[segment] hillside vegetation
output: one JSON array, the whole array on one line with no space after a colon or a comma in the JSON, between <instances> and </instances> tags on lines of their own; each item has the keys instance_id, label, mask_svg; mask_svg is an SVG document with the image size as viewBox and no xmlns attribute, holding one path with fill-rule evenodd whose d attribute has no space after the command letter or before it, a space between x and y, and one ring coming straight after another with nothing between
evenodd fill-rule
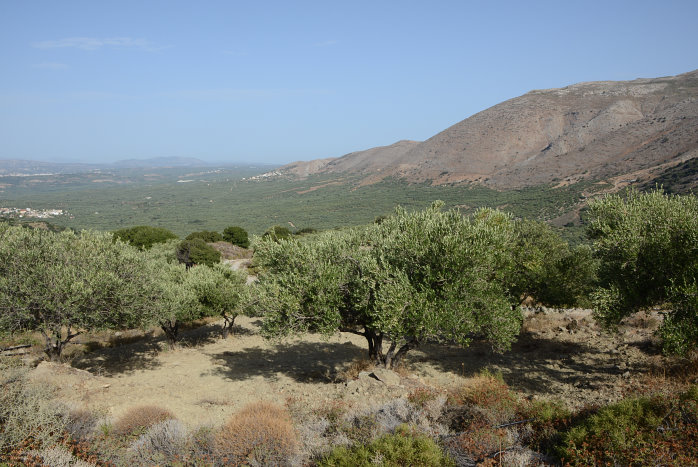
<instances>
[{"instance_id":1,"label":"hillside vegetation","mask_svg":"<svg viewBox=\"0 0 698 467\"><path fill-rule=\"evenodd\" d=\"M179 254L184 243L218 238L215 232L200 231L184 242L146 226L137 230L156 239L150 243L138 235L124 237L138 247L105 233L37 230L18 226L0 225L0 330L4 335L3 348L13 351L37 344L51 361L58 362L78 335L129 332L140 326L146 334L133 334L139 346L152 347L153 328L160 328L166 341L151 357L118 351L91 356L95 348L85 350L86 367L101 374L122 373L105 384L90 373L65 366L41 364L34 371L13 358L0 358L0 456L11 465L41 464L120 465L369 465L378 461L386 465L466 465L501 462L511 465L536 465L540 463L689 465L698 456L698 396L694 350L698 347L696 290L698 266L698 201L694 195L672 196L657 191L645 194L632 191L595 200L590 204L588 234L593 244L571 247L546 224L515 218L499 210L481 209L466 217L437 203L424 210L401 210L365 226L296 236L273 227L268 235L254 238L252 265L259 280L247 286L245 275L222 263L190 263ZM478 359L512 348L519 335L531 340L535 323L543 319L522 308L524 301L540 307L592 305L596 322L615 331L629 318L661 308L662 314L646 315L659 349L681 357L665 360L669 378L649 379L634 392L604 407L568 407L561 401L528 398L512 390L500 375L484 371L466 383L434 388L399 364L422 349L437 348L446 353L474 347ZM171 352L177 366L197 352L178 349L184 327L223 318L223 336L235 330L234 319L244 313L260 320L241 329L241 339L260 331L269 338L294 337L293 346L274 340L286 359L274 369L276 353L258 345L241 352L226 352L224 340L211 358L217 368L208 371L176 369L176 385L196 385L197 379L212 381L209 371L222 372L228 380L252 379L247 404L231 412L227 423L195 427L178 420L159 393L175 394L160 381L151 390L160 404L115 408L105 415L88 406L120 379L155 370L161 352ZM258 390L283 372L301 381L333 381L329 375L306 369L321 360L343 356L357 345L352 340L328 344L340 331L365 338L364 361L343 367L344 386L332 389L339 397L313 406L275 393L275 404L256 398ZM547 328L529 346L547 346L567 355L565 365L589 370L609 356L583 363L574 358L587 352L546 342ZM76 407L60 403L40 375L63 383ZM587 326L579 314L552 333L574 333ZM348 390L373 404L347 406ZM618 364L625 380L636 363L621 360ZM223 339L206 331L200 338L204 346ZM302 340L305 333L326 334L323 340ZM535 387L547 386L545 377L528 381ZM138 385L124 385L126 401ZM219 404L198 398L198 405ZM434 361L452 369L454 362ZM521 333L524 314L529 328ZM525 343L517 351L531 352Z\"/></svg>"}]
</instances>

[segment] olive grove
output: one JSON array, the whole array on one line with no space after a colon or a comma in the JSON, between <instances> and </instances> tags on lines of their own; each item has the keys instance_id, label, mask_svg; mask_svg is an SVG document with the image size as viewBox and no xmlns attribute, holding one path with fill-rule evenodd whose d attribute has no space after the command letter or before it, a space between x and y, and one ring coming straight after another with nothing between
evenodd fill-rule
<instances>
[{"instance_id":1,"label":"olive grove","mask_svg":"<svg viewBox=\"0 0 698 467\"><path fill-rule=\"evenodd\" d=\"M397 364L408 351L427 341L448 342L466 346L475 338L483 338L499 349L507 349L519 332L521 321L518 299L511 294L508 286L513 257L514 225L509 215L495 210L483 209L467 219L455 211L441 211L442 203L436 202L429 209L411 213L401 209L379 224L338 232L326 232L307 239L274 241L257 239L254 245L256 261L261 270L257 291L256 309L264 316L263 330L267 336L281 336L304 332L334 333L338 331L351 332L366 337L369 357L377 363L389 368Z\"/></svg>"}]
</instances>

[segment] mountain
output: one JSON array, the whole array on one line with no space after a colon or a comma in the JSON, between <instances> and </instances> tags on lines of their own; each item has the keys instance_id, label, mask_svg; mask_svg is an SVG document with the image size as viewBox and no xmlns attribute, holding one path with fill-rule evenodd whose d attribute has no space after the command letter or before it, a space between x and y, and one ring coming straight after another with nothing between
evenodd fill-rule
<instances>
[{"instance_id":1,"label":"mountain","mask_svg":"<svg viewBox=\"0 0 698 467\"><path fill-rule=\"evenodd\" d=\"M586 179L597 180L623 177L645 181L653 179L665 171L698 155L698 70L677 76L616 82L610 81L581 83L557 89L535 90L482 111L456 124L423 142L401 141L392 145L351 153L336 159L294 163L280 168L278 172L304 176L315 173L361 174L365 183L372 183L387 177L396 177L411 182L429 182L436 185L474 182L498 188L516 188L552 183L570 183Z\"/></svg>"}]
</instances>

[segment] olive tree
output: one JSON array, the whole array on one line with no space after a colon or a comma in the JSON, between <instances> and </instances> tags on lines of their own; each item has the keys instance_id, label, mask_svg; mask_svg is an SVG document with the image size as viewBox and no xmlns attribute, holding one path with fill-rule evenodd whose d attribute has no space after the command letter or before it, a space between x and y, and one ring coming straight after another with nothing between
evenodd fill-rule
<instances>
[{"instance_id":1,"label":"olive tree","mask_svg":"<svg viewBox=\"0 0 698 467\"><path fill-rule=\"evenodd\" d=\"M411 213L401 209L379 224L343 232L326 232L311 238L286 241L255 240L255 256L260 269L257 307L264 316L263 332L270 337L310 331L331 334L338 331L351 332L366 337L370 359L389 368L397 364L408 351L427 341L449 342L466 346L475 338L484 338L500 349L506 349L518 334L521 318L516 299L508 291L508 274L512 260L513 223L509 216L494 210L480 210L473 217L465 218L455 211L441 212L442 203L435 203L430 209Z\"/></svg>"},{"instance_id":2,"label":"olive tree","mask_svg":"<svg viewBox=\"0 0 698 467\"><path fill-rule=\"evenodd\" d=\"M188 235L184 240L191 240L197 238L199 238L205 242L210 243L221 241L223 241L223 236L219 232L213 231L204 230L204 231L193 232Z\"/></svg>"},{"instance_id":3,"label":"olive tree","mask_svg":"<svg viewBox=\"0 0 698 467\"><path fill-rule=\"evenodd\" d=\"M120 229L113 232L114 238L117 238L138 248L144 250L151 248L154 244L167 242L168 240L178 238L177 235L165 228L148 226L136 226L134 227Z\"/></svg>"},{"instance_id":4,"label":"olive tree","mask_svg":"<svg viewBox=\"0 0 698 467\"><path fill-rule=\"evenodd\" d=\"M204 309L207 315L219 315L224 319L223 336L227 337L233 329L235 319L242 311L242 305L247 302L248 290L246 284L246 275L242 272L233 270L229 267L221 264L217 264L212 267L200 266L190 269L189 274L189 283L196 295L198 301Z\"/></svg>"},{"instance_id":5,"label":"olive tree","mask_svg":"<svg viewBox=\"0 0 698 467\"><path fill-rule=\"evenodd\" d=\"M186 265L178 263L154 260L149 263L152 276L156 281L159 297L157 304L157 312L153 317L153 323L161 327L169 344L174 347L178 343L180 326L184 323L201 318L204 314L204 310L198 299L194 289Z\"/></svg>"},{"instance_id":6,"label":"olive tree","mask_svg":"<svg viewBox=\"0 0 698 467\"><path fill-rule=\"evenodd\" d=\"M600 260L599 279L600 285L593 295L595 318L611 329L627 316L655 305L667 305L670 309L659 330L666 352L683 354L698 345L698 308L696 299L698 267L698 199L695 195L679 196L667 195L658 190L648 193L640 193L631 189L624 197L613 195L591 202L589 211L591 220L587 233L594 242L595 251Z\"/></svg>"},{"instance_id":7,"label":"olive tree","mask_svg":"<svg viewBox=\"0 0 698 467\"><path fill-rule=\"evenodd\" d=\"M522 219L515 222L515 241L513 246L514 266L512 273L512 291L522 301L529 297L546 306L558 307L583 305L587 303L589 294L594 286L597 265L589 245L580 245L573 248L548 224L532 220Z\"/></svg>"},{"instance_id":8,"label":"olive tree","mask_svg":"<svg viewBox=\"0 0 698 467\"><path fill-rule=\"evenodd\" d=\"M65 344L84 331L134 327L149 321L155 310L154 306L158 298L158 292L149 272L146 258L134 248L119 241L113 241L110 234L87 231L77 234L66 231L59 233L0 225L0 329L8 332L39 331L45 339L44 351L51 360L59 360Z\"/></svg>"},{"instance_id":9,"label":"olive tree","mask_svg":"<svg viewBox=\"0 0 698 467\"><path fill-rule=\"evenodd\" d=\"M237 226L228 226L223 231L223 239L235 245L239 246L243 248L248 248L250 243L249 241L248 232L241 227Z\"/></svg>"},{"instance_id":10,"label":"olive tree","mask_svg":"<svg viewBox=\"0 0 698 467\"><path fill-rule=\"evenodd\" d=\"M176 251L176 255L179 261L184 264L189 268L195 265L205 265L212 266L220 262L221 253L213 247L209 245L203 240L198 238L188 240L184 240L178 244Z\"/></svg>"}]
</instances>

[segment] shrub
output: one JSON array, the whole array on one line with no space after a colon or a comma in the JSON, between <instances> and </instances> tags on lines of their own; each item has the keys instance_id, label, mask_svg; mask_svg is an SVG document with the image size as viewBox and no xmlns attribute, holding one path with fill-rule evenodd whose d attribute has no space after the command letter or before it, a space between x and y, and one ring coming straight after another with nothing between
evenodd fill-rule
<instances>
[{"instance_id":1,"label":"shrub","mask_svg":"<svg viewBox=\"0 0 698 467\"><path fill-rule=\"evenodd\" d=\"M130 460L137 465L171 465L174 460L185 458L190 436L187 429L179 420L170 419L158 423L152 426L129 446Z\"/></svg>"},{"instance_id":2,"label":"shrub","mask_svg":"<svg viewBox=\"0 0 698 467\"><path fill-rule=\"evenodd\" d=\"M211 266L220 262L221 254L219 251L209 245L204 241L199 238L194 238L196 239L182 241L177 247L176 254L179 262L185 264L188 268L199 264Z\"/></svg>"},{"instance_id":3,"label":"shrub","mask_svg":"<svg viewBox=\"0 0 698 467\"><path fill-rule=\"evenodd\" d=\"M29 380L29 368L16 362L0 360L0 452L19 447L24 442L31 439L34 447L49 446L56 442L62 434L66 424L65 409L53 400L53 388L44 384L35 383Z\"/></svg>"},{"instance_id":4,"label":"shrub","mask_svg":"<svg viewBox=\"0 0 698 467\"><path fill-rule=\"evenodd\" d=\"M445 446L448 453L461 464L466 463L472 463L473 465L493 456L500 451L510 446L512 440L509 432L505 429L493 427L485 421L479 420L470 424L465 431L455 436L450 438L445 442Z\"/></svg>"},{"instance_id":5,"label":"shrub","mask_svg":"<svg viewBox=\"0 0 698 467\"><path fill-rule=\"evenodd\" d=\"M305 227L296 231L296 232L293 234L298 236L303 235L313 234L318 232L318 230L312 227Z\"/></svg>"},{"instance_id":6,"label":"shrub","mask_svg":"<svg viewBox=\"0 0 698 467\"><path fill-rule=\"evenodd\" d=\"M366 445L357 445L351 448L343 447L337 448L317 464L321 466L368 466L372 465L397 466L415 465L424 466L448 466L455 465L453 461L444 454L436 443L428 437L414 432L406 425L400 425L394 434L384 436Z\"/></svg>"},{"instance_id":7,"label":"shrub","mask_svg":"<svg viewBox=\"0 0 698 467\"><path fill-rule=\"evenodd\" d=\"M276 225L270 228L263 234L263 238L268 238L274 241L284 240L290 238L292 234L288 228L281 226Z\"/></svg>"},{"instance_id":8,"label":"shrub","mask_svg":"<svg viewBox=\"0 0 698 467\"><path fill-rule=\"evenodd\" d=\"M249 239L247 231L240 227L236 226L229 226L224 229L223 234L223 239L235 245L245 248L249 248Z\"/></svg>"},{"instance_id":9,"label":"shrub","mask_svg":"<svg viewBox=\"0 0 698 467\"><path fill-rule=\"evenodd\" d=\"M419 387L410 392L407 397L407 400L416 407L421 408L425 407L431 401L435 400L439 395L437 391L431 388L423 387Z\"/></svg>"},{"instance_id":10,"label":"shrub","mask_svg":"<svg viewBox=\"0 0 698 467\"><path fill-rule=\"evenodd\" d=\"M564 435L558 452L563 460L573 465L654 465L670 463L674 465L692 465L698 457L698 390L694 387L681 395L632 398L607 406L595 413L583 418Z\"/></svg>"},{"instance_id":11,"label":"shrub","mask_svg":"<svg viewBox=\"0 0 698 467\"><path fill-rule=\"evenodd\" d=\"M698 271L698 199L695 195L679 196L667 196L659 190L645 194L630 190L625 199L614 194L590 203L591 222L588 231L589 237L593 239L597 256L601 259L599 274L600 286L593 294L595 318L612 330L625 317L653 306L671 303L671 309L660 326L659 333L663 339L664 351L668 353L686 354L698 345L698 285L696 278Z\"/></svg>"},{"instance_id":12,"label":"shrub","mask_svg":"<svg viewBox=\"0 0 698 467\"><path fill-rule=\"evenodd\" d=\"M47 448L40 451L35 451L31 453L42 458L42 465L54 467L92 467L94 464L75 458L71 452L64 446L52 446L54 447Z\"/></svg>"},{"instance_id":13,"label":"shrub","mask_svg":"<svg viewBox=\"0 0 698 467\"><path fill-rule=\"evenodd\" d=\"M235 465L246 463L261 465L287 465L298 448L298 440L288 413L283 408L271 403L260 401L246 406L232 417L229 421L221 430L216 438L215 445L218 456L225 463Z\"/></svg>"},{"instance_id":14,"label":"shrub","mask_svg":"<svg viewBox=\"0 0 698 467\"><path fill-rule=\"evenodd\" d=\"M194 232L185 237L186 240L192 240L198 238L202 240L207 243L212 243L221 241L225 238L219 233L214 231L210 231L204 230L205 231Z\"/></svg>"},{"instance_id":15,"label":"shrub","mask_svg":"<svg viewBox=\"0 0 698 467\"><path fill-rule=\"evenodd\" d=\"M97 415L85 409L74 409L69 412L67 418L67 423L65 428L67 432L73 439L77 440L88 439L92 437L96 431L99 425L100 419Z\"/></svg>"},{"instance_id":16,"label":"shrub","mask_svg":"<svg viewBox=\"0 0 698 467\"><path fill-rule=\"evenodd\" d=\"M131 408L119 418L113 427L113 432L118 435L129 435L140 434L152 426L158 423L166 420L175 418L171 412L161 407L146 405Z\"/></svg>"},{"instance_id":17,"label":"shrub","mask_svg":"<svg viewBox=\"0 0 698 467\"><path fill-rule=\"evenodd\" d=\"M113 232L113 236L142 250L150 249L154 243L164 243L170 239L174 239L179 238L174 233L164 228L147 226L135 226L135 227L120 229Z\"/></svg>"},{"instance_id":18,"label":"shrub","mask_svg":"<svg viewBox=\"0 0 698 467\"><path fill-rule=\"evenodd\" d=\"M518 398L501 378L484 372L483 375L475 379L472 383L453 392L451 396L453 402L459 405L472 406L474 417L481 419L494 426L511 422L516 417L520 407L520 402Z\"/></svg>"}]
</instances>

